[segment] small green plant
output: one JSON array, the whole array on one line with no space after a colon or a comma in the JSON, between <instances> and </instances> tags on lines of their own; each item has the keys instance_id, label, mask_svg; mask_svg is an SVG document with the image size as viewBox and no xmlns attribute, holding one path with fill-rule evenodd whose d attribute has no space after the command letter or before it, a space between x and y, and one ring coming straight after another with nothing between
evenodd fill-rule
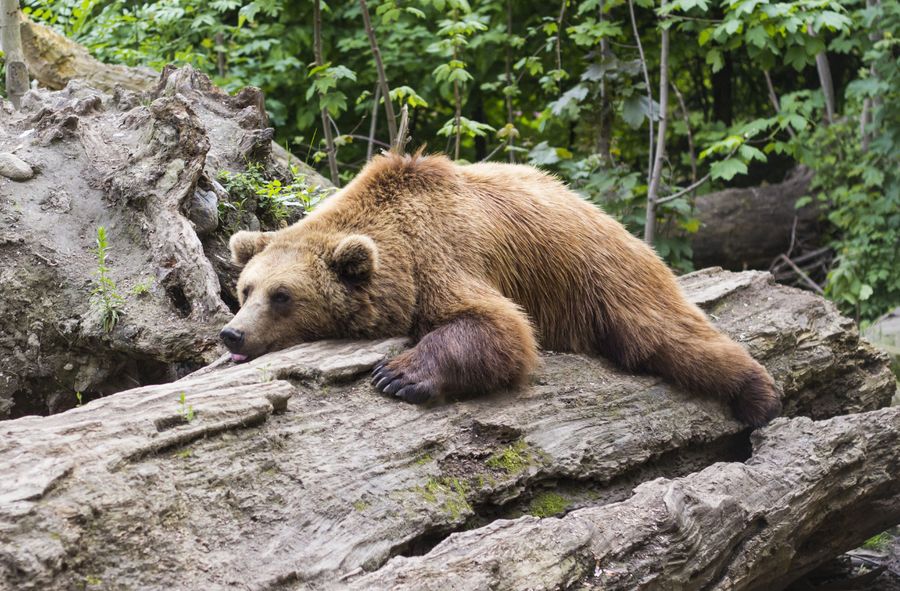
<instances>
[{"instance_id":1,"label":"small green plant","mask_svg":"<svg viewBox=\"0 0 900 591\"><path fill-rule=\"evenodd\" d=\"M229 212L233 212L239 224L250 201L256 199L257 211L262 221L277 226L289 218L293 210L300 208L304 214L312 209L326 194L321 188L307 183L305 175L301 174L297 166L291 165L291 182L284 183L278 179L267 178L263 166L258 163L249 162L245 172L234 173L227 171L221 171L218 176L231 200L218 203L220 216L227 219Z\"/></svg>"},{"instance_id":2,"label":"small green plant","mask_svg":"<svg viewBox=\"0 0 900 591\"><path fill-rule=\"evenodd\" d=\"M887 532L882 532L865 541L862 546L864 548L869 550L880 551L886 550L894 538Z\"/></svg>"},{"instance_id":3,"label":"small green plant","mask_svg":"<svg viewBox=\"0 0 900 591\"><path fill-rule=\"evenodd\" d=\"M153 286L154 280L152 277L148 277L140 282L136 284L131 288L130 293L135 296L139 297L147 294L152 286Z\"/></svg>"},{"instance_id":4,"label":"small green plant","mask_svg":"<svg viewBox=\"0 0 900 591\"><path fill-rule=\"evenodd\" d=\"M107 263L107 258L110 250L107 232L104 226L98 226L97 231L96 247L94 251L97 261L95 288L91 294L91 303L99 313L103 330L108 333L113 330L123 314L124 299L117 291L115 283L109 275L110 270Z\"/></svg>"},{"instance_id":5,"label":"small green plant","mask_svg":"<svg viewBox=\"0 0 900 591\"><path fill-rule=\"evenodd\" d=\"M186 396L185 392L181 392L179 400L179 413L182 418L188 423L192 422L195 418L195 414L194 410L192 406L186 403Z\"/></svg>"},{"instance_id":6,"label":"small green plant","mask_svg":"<svg viewBox=\"0 0 900 591\"><path fill-rule=\"evenodd\" d=\"M179 459L187 459L191 457L192 455L192 450L190 449L186 449L176 453L175 456Z\"/></svg>"},{"instance_id":7,"label":"small green plant","mask_svg":"<svg viewBox=\"0 0 900 591\"><path fill-rule=\"evenodd\" d=\"M77 403L76 402L76 407L81 407L83 404L83 396L81 391L76 391L75 394L76 399Z\"/></svg>"}]
</instances>

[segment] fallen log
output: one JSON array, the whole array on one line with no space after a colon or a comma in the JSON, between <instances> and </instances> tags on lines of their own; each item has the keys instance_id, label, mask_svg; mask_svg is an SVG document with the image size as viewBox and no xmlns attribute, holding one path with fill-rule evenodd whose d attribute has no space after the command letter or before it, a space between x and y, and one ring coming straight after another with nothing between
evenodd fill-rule
<instances>
[{"instance_id":1,"label":"fallen log","mask_svg":"<svg viewBox=\"0 0 900 591\"><path fill-rule=\"evenodd\" d=\"M30 75L45 87L54 90L61 90L72 80L81 80L96 89L111 93L118 87L133 91L144 91L152 89L158 80L158 73L151 68L106 64L94 58L84 47L52 29L23 16L20 28L25 56L25 61Z\"/></svg>"},{"instance_id":2,"label":"fallen log","mask_svg":"<svg viewBox=\"0 0 900 591\"><path fill-rule=\"evenodd\" d=\"M461 542L483 540L514 527L573 528L563 548L538 535L531 549L550 570L529 584L536 588L591 579L597 563L585 552L597 528L576 519L644 498L654 511L622 522L634 544L609 553L600 570L632 560L646 581L663 581L670 569L690 570L691 555L676 552L656 562L659 526L670 512L668 535L686 544L701 544L709 532L694 527L713 527L712 539L727 542L705 554L698 580L733 577L768 525L752 513L765 496L724 503L718 509L728 528L699 519L707 505L715 506L714 491L666 495L669 505L651 505L664 485L657 481L631 489L654 478L679 478L720 462L739 462L749 457L749 435L721 402L680 392L656 377L627 375L600 359L548 352L531 384L522 391L423 409L377 395L364 376L374 364L404 345L398 340L373 343L310 343L234 366L223 360L177 382L125 391L51 417L27 417L0 424L0 589L67 589L90 585L118 588L273 589L416 586L409 565L423 563L423 573L438 572L443 555L451 568ZM767 366L784 392L786 414L823 419L837 414L869 412L888 403L894 385L886 357L860 339L852 322L838 315L833 305L809 293L773 284L766 273L707 270L680 279L690 298ZM723 463L719 480L694 475L676 490L689 491L705 482L722 484L722 498L737 494L755 474L761 492L774 485L778 462L791 457L764 450L785 445L817 452L805 463L797 456L780 482L794 495L771 500L772 522L784 533L784 521L774 517L807 500L830 499L830 515L846 525L856 498L865 510L894 500L898 481L885 462L896 461L896 415L889 412L836 420L817 440L820 423L782 421L765 432L749 465ZM818 532L818 545L836 553L846 541L897 521L888 509L860 516L842 532L828 532L795 511L794 528ZM802 547L792 555L784 545L772 564L773 580L781 581L829 556ZM505 564L501 544L482 553L483 563ZM809 442L831 449L836 462L820 472L813 463L827 455ZM501 521L528 513L545 517L570 512L565 519ZM743 580L758 580L765 564L750 562ZM833 476L841 461L858 489ZM788 434L798 430L807 434L793 445ZM440 544L449 534L465 529L473 531ZM868 450L862 443L883 444L884 449Z\"/></svg>"},{"instance_id":3,"label":"fallen log","mask_svg":"<svg viewBox=\"0 0 900 591\"><path fill-rule=\"evenodd\" d=\"M755 269L769 269L774 259L782 254L794 255L821 247L823 229L819 210L811 204L796 210L796 201L808 193L812 173L810 169L801 167L793 171L784 182L756 187L727 189L698 197L695 206L695 215L700 221L700 229L692 238L693 259L696 267L719 266L732 270Z\"/></svg>"},{"instance_id":4,"label":"fallen log","mask_svg":"<svg viewBox=\"0 0 900 591\"><path fill-rule=\"evenodd\" d=\"M895 469L900 463L900 406L816 422L806 418L781 419L753 436L754 454L745 462L719 463L685 477L672 480L662 478L640 485L628 501L579 510L558 519L524 518L500 521L479 529L454 535L423 557L392 559L386 566L353 582L353 589L480 589L503 590L572 588L610 591L642 589L780 590L828 558L855 547L888 524L900 521L900 478Z\"/></svg>"}]
</instances>

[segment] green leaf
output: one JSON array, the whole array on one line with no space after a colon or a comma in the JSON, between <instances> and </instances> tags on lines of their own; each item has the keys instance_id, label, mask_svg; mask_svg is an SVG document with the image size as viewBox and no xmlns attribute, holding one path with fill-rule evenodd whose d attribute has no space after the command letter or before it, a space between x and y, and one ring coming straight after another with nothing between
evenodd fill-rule
<instances>
[{"instance_id":1,"label":"green leaf","mask_svg":"<svg viewBox=\"0 0 900 591\"><path fill-rule=\"evenodd\" d=\"M628 125L634 129L638 128L642 125L645 115L645 110L640 95L633 95L624 100L622 106L622 118Z\"/></svg>"},{"instance_id":2,"label":"green leaf","mask_svg":"<svg viewBox=\"0 0 900 591\"><path fill-rule=\"evenodd\" d=\"M795 204L795 209L800 209L811 203L814 199L810 196L805 196L798 199Z\"/></svg>"},{"instance_id":3,"label":"green leaf","mask_svg":"<svg viewBox=\"0 0 900 591\"><path fill-rule=\"evenodd\" d=\"M712 179L721 179L727 181L731 180L736 174L746 174L748 171L747 165L739 159L733 158L713 163L710 170Z\"/></svg>"},{"instance_id":4,"label":"green leaf","mask_svg":"<svg viewBox=\"0 0 900 591\"><path fill-rule=\"evenodd\" d=\"M712 66L713 73L720 71L724 66L724 59L720 50L716 49L712 49L707 53L705 62Z\"/></svg>"},{"instance_id":5,"label":"green leaf","mask_svg":"<svg viewBox=\"0 0 900 591\"><path fill-rule=\"evenodd\" d=\"M747 30L745 34L746 40L753 45L760 48L764 48L769 42L769 38L764 27L760 25L756 25Z\"/></svg>"},{"instance_id":6,"label":"green leaf","mask_svg":"<svg viewBox=\"0 0 900 591\"><path fill-rule=\"evenodd\" d=\"M738 152L743 159L748 162L753 160L757 160L765 163L767 159L764 153L758 149L750 145L744 144L739 148Z\"/></svg>"},{"instance_id":7,"label":"green leaf","mask_svg":"<svg viewBox=\"0 0 900 591\"><path fill-rule=\"evenodd\" d=\"M873 295L874 291L872 287L867 284L863 284L860 288L858 300L861 301L865 301L869 299Z\"/></svg>"}]
</instances>

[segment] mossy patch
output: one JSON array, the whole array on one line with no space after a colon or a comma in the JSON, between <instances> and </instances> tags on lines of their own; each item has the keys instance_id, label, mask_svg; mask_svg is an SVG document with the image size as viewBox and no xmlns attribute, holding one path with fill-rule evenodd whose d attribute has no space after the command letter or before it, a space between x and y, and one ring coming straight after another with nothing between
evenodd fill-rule
<instances>
[{"instance_id":1,"label":"mossy patch","mask_svg":"<svg viewBox=\"0 0 900 591\"><path fill-rule=\"evenodd\" d=\"M486 465L491 468L505 471L509 474L516 474L521 472L527 467L534 462L534 456L528 448L527 444L524 440L520 440L515 443L503 449L489 457L486 461Z\"/></svg>"},{"instance_id":2,"label":"mossy patch","mask_svg":"<svg viewBox=\"0 0 900 591\"><path fill-rule=\"evenodd\" d=\"M423 487L416 487L412 490L430 504L437 504L455 520L459 519L464 512L472 513L472 509L466 497L469 490L468 484L455 477L430 478Z\"/></svg>"},{"instance_id":3,"label":"mossy patch","mask_svg":"<svg viewBox=\"0 0 900 591\"><path fill-rule=\"evenodd\" d=\"M534 516L543 518L557 515L565 511L569 507L569 503L566 498L557 493L550 491L545 491L535 496L529 504L528 513Z\"/></svg>"},{"instance_id":4,"label":"mossy patch","mask_svg":"<svg viewBox=\"0 0 900 591\"><path fill-rule=\"evenodd\" d=\"M419 466L427 464L433 461L432 455L426 453L422 456L414 461L413 464Z\"/></svg>"}]
</instances>

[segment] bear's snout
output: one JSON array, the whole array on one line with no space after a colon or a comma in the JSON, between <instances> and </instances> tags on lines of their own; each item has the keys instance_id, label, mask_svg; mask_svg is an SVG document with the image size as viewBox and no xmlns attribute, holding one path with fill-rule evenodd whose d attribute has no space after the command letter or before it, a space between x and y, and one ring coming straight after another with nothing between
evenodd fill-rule
<instances>
[{"instance_id":1,"label":"bear's snout","mask_svg":"<svg viewBox=\"0 0 900 591\"><path fill-rule=\"evenodd\" d=\"M226 347L233 353L238 352L243 345L245 336L243 331L226 326L226 327L222 329L219 335Z\"/></svg>"}]
</instances>

